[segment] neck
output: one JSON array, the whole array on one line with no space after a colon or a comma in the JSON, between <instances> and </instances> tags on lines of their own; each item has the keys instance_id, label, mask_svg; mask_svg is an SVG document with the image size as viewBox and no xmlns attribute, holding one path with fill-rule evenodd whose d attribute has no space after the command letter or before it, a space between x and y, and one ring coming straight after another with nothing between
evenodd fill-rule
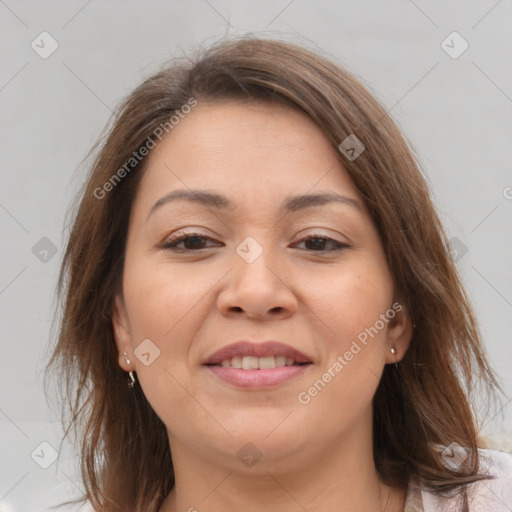
<instances>
[{"instance_id":1,"label":"neck","mask_svg":"<svg viewBox=\"0 0 512 512\"><path fill-rule=\"evenodd\" d=\"M351 434L326 445L324 450L321 442L312 441L310 452L293 455L293 460L264 462L264 457L249 470L241 472L238 465L220 464L187 449L175 440L170 439L171 448L175 470L175 485L158 512L216 512L220 510L231 512L243 510L247 512L295 512L302 509L311 512L337 512L341 510L355 512L402 512L405 504L406 489L393 488L382 483L374 466L371 438L371 428L360 425L353 429Z\"/></svg>"}]
</instances>

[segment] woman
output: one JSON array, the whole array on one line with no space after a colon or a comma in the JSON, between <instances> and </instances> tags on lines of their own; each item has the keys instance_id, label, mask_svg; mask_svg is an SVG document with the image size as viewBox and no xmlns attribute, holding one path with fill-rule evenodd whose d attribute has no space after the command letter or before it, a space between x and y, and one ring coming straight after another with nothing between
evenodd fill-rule
<instances>
[{"instance_id":1,"label":"woman","mask_svg":"<svg viewBox=\"0 0 512 512\"><path fill-rule=\"evenodd\" d=\"M416 162L397 127L383 109L355 78L332 62L292 44L255 38L220 42L193 59L174 62L139 86L121 107L93 165L77 209L61 269L59 287L63 305L59 336L49 368L62 368L71 414L70 428L76 429L81 444L82 474L88 499L96 511L111 511L371 511L508 510L512 505L512 456L479 447L469 391L479 385L491 392L499 387L484 354L472 311L450 256L445 235Z\"/></svg>"}]
</instances>

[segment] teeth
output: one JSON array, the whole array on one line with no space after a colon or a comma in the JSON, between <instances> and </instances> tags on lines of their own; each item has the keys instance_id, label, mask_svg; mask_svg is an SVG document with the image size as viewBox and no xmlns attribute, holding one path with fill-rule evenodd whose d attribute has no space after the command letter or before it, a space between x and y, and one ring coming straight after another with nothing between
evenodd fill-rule
<instances>
[{"instance_id":1,"label":"teeth","mask_svg":"<svg viewBox=\"0 0 512 512\"><path fill-rule=\"evenodd\" d=\"M243 356L242 359L242 369L246 370L253 369L258 369L258 365L259 359L256 357L247 356Z\"/></svg>"},{"instance_id":2,"label":"teeth","mask_svg":"<svg viewBox=\"0 0 512 512\"><path fill-rule=\"evenodd\" d=\"M275 366L278 367L282 367L286 366L286 357L284 356L275 356Z\"/></svg>"},{"instance_id":3,"label":"teeth","mask_svg":"<svg viewBox=\"0 0 512 512\"><path fill-rule=\"evenodd\" d=\"M229 360L224 360L221 362L221 366L247 370L254 369L269 369L294 365L294 359L283 356L268 356L264 357L244 356L243 357L237 356Z\"/></svg>"},{"instance_id":4,"label":"teeth","mask_svg":"<svg viewBox=\"0 0 512 512\"><path fill-rule=\"evenodd\" d=\"M237 357L232 358L232 359L229 365L230 366L234 368L241 369L242 367L242 357L237 356Z\"/></svg>"},{"instance_id":5,"label":"teeth","mask_svg":"<svg viewBox=\"0 0 512 512\"><path fill-rule=\"evenodd\" d=\"M262 369L270 369L275 368L275 357L273 356L268 356L266 357L258 358L259 368Z\"/></svg>"}]
</instances>

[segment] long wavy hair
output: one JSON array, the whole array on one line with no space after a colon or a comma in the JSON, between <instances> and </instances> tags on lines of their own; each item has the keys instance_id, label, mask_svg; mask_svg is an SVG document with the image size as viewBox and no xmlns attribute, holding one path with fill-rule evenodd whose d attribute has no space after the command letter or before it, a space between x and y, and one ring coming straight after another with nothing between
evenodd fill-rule
<instances>
[{"instance_id":1,"label":"long wavy hair","mask_svg":"<svg viewBox=\"0 0 512 512\"><path fill-rule=\"evenodd\" d=\"M121 290L126 237L132 203L147 162L141 151L162 127L173 128L169 120L193 101L255 100L289 105L312 119L332 145L366 203L380 235L396 291L415 325L410 346L399 365L386 365L373 401L374 463L384 483L405 485L414 474L433 492L440 494L467 489L467 484L486 477L479 473L477 418L472 390L483 390L487 405L500 387L485 356L475 318L452 257L445 232L431 200L428 185L411 147L389 115L363 84L336 62L299 45L272 39L240 38L223 40L198 50L193 57L176 58L140 85L118 106L115 116L93 150L97 152L76 201L57 286L58 306L55 339L45 375L46 385L51 375L59 385L59 399L66 438L73 432L86 496L96 511L156 512L175 483L167 431L138 384L129 390L126 374L119 366L112 325L113 299ZM444 464L438 447L457 443L471 454L458 471ZM366 146L362 154L353 160L337 149L348 135L354 135Z\"/></svg>"}]
</instances>

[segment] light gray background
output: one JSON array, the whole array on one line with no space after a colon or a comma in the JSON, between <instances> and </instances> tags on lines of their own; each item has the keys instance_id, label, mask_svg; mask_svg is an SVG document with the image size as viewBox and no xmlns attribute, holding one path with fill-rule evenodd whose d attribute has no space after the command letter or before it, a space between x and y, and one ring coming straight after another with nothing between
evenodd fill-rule
<instances>
[{"instance_id":1,"label":"light gray background","mask_svg":"<svg viewBox=\"0 0 512 512\"><path fill-rule=\"evenodd\" d=\"M457 263L475 307L491 360L503 380L508 397L512 396L512 351L510 339L512 305L511 242L512 198L510 160L512 93L511 0L459 1L322 1L288 0L259 2L218 0L119 2L73 0L55 2L0 0L0 39L3 51L0 69L1 168L0 207L1 244L0 287L1 326L0 389L0 511L40 511L66 497L76 496L80 483L70 464L71 457L63 451L61 461L44 470L30 457L49 462L52 451L46 446L36 448L44 441L58 449L61 434L54 416L49 412L41 388L57 273L63 246L63 227L66 210L82 179L76 169L109 119L111 108L146 76L182 49L229 34L258 33L305 43L343 64L369 86L401 126L422 161L434 198L449 233L469 250ZM455 60L444 51L440 43L455 30L469 43L469 48ZM45 30L60 44L50 58L42 59L30 45ZM504 415L488 422L486 432L511 431L512 405L506 398ZM48 237L59 251L45 263L31 251L42 237Z\"/></svg>"}]
</instances>

